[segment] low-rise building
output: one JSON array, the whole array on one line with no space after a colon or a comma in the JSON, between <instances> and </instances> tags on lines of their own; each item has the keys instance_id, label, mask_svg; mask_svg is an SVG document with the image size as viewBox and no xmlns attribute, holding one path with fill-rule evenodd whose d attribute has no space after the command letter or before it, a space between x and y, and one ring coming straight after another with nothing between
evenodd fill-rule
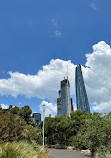
<instances>
[{"instance_id":1,"label":"low-rise building","mask_svg":"<svg viewBox=\"0 0 111 158\"><path fill-rule=\"evenodd\" d=\"M41 114L39 113L33 113L32 117L34 118L38 125L40 125L41 121Z\"/></svg>"}]
</instances>

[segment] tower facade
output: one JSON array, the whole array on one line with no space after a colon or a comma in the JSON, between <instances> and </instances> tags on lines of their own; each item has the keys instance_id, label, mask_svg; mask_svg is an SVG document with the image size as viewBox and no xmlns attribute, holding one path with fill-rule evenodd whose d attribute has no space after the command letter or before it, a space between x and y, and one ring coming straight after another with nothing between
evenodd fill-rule
<instances>
[{"instance_id":1,"label":"tower facade","mask_svg":"<svg viewBox=\"0 0 111 158\"><path fill-rule=\"evenodd\" d=\"M70 116L70 114L72 111L71 105L70 90L70 84L68 79L69 78L65 79L62 81L61 82L61 90L59 92L59 98L57 98L57 115L62 115L66 114L66 115Z\"/></svg>"},{"instance_id":2,"label":"tower facade","mask_svg":"<svg viewBox=\"0 0 111 158\"><path fill-rule=\"evenodd\" d=\"M82 72L81 65L80 65L76 67L75 80L76 94L76 99L77 109L80 109L81 111L85 110L89 115L90 113L90 109L87 95L84 82Z\"/></svg>"},{"instance_id":3,"label":"tower facade","mask_svg":"<svg viewBox=\"0 0 111 158\"><path fill-rule=\"evenodd\" d=\"M41 114L39 113L33 113L32 117L34 118L38 125L40 125L41 121Z\"/></svg>"}]
</instances>

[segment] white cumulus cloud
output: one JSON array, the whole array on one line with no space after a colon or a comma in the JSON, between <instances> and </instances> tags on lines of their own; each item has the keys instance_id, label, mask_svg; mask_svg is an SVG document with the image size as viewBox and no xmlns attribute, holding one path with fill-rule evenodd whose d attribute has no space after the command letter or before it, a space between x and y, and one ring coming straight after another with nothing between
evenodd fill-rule
<instances>
[{"instance_id":1,"label":"white cumulus cloud","mask_svg":"<svg viewBox=\"0 0 111 158\"><path fill-rule=\"evenodd\" d=\"M54 60L51 60L49 64L44 66L43 66L42 70L38 71L39 72L35 75L27 75L17 72L9 72L10 78L6 79L0 79L0 94L3 95L10 95L14 97L16 97L19 95L23 95L27 97L37 97L41 99L46 99L46 98L50 99L54 99L57 97L59 88L60 86L60 82L66 74L67 73L67 69L68 67L69 75L69 80L74 80L75 66L70 62L72 61L65 61L58 59ZM71 85L72 89L74 89L74 81L70 83L72 84ZM74 90L73 93L74 95Z\"/></svg>"},{"instance_id":2,"label":"white cumulus cloud","mask_svg":"<svg viewBox=\"0 0 111 158\"><path fill-rule=\"evenodd\" d=\"M44 101L42 101L40 105L40 111L43 112L43 105L45 105L45 117L49 116L50 113L52 115L50 116L55 116L57 113L57 105L55 104Z\"/></svg>"},{"instance_id":3,"label":"white cumulus cloud","mask_svg":"<svg viewBox=\"0 0 111 158\"><path fill-rule=\"evenodd\" d=\"M8 109L9 107L9 106L4 104L0 104L0 105L2 108L3 109Z\"/></svg>"},{"instance_id":4,"label":"white cumulus cloud","mask_svg":"<svg viewBox=\"0 0 111 158\"><path fill-rule=\"evenodd\" d=\"M110 71L111 65L111 50L110 46L103 41L102 41L91 47L93 48L93 52L90 54L86 54L87 61L86 64L87 67L85 68L83 67L84 80L85 80L87 91L90 103L91 104L95 105L93 108L94 110L99 111L103 110L104 111L110 109L111 111L111 103L110 105L111 97L111 81L110 83L111 75L111 69Z\"/></svg>"},{"instance_id":5,"label":"white cumulus cloud","mask_svg":"<svg viewBox=\"0 0 111 158\"><path fill-rule=\"evenodd\" d=\"M111 100L107 102L98 103L100 104L95 103L95 106L93 106L94 111L99 111L100 112L107 111L111 111Z\"/></svg>"},{"instance_id":6,"label":"white cumulus cloud","mask_svg":"<svg viewBox=\"0 0 111 158\"><path fill-rule=\"evenodd\" d=\"M16 97L19 95L23 95L27 97L36 97L42 99L48 99L52 101L53 99L55 100L58 96L58 91L60 88L60 81L64 78L62 77L67 76L67 71L69 76L71 95L75 95L75 69L76 65L72 64L70 60L68 61L57 59L54 60L52 59L49 64L42 67L42 70L39 70L37 74L33 75L28 74L28 75L23 74L18 72L9 72L10 76L10 78L6 79L0 79L0 95L10 95ZM92 53L88 54L86 54L86 61L85 68L83 65L82 68L85 83L90 105L92 105L92 109L95 111L99 111L103 112L106 111L111 110L111 81L110 83L111 77L111 50L110 46L103 41L101 41L93 46L92 49L93 49ZM54 104L50 103L48 103L52 109L53 105ZM50 112L50 108L49 110L48 115Z\"/></svg>"}]
</instances>

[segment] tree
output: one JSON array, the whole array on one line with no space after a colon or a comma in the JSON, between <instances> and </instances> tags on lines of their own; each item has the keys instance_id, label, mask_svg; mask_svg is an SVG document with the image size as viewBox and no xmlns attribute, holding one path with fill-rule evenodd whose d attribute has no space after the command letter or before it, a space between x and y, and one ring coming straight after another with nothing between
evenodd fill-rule
<instances>
[{"instance_id":1,"label":"tree","mask_svg":"<svg viewBox=\"0 0 111 158\"><path fill-rule=\"evenodd\" d=\"M72 131L72 127L73 125L72 121L69 116L63 115L65 116L59 115L61 116L57 116L54 118L49 117L45 118L45 135L47 138L47 143L50 144L54 144L52 145L59 143L57 144L62 144L66 145L70 143L69 142L68 140L71 135Z\"/></svg>"},{"instance_id":2,"label":"tree","mask_svg":"<svg viewBox=\"0 0 111 158\"><path fill-rule=\"evenodd\" d=\"M73 112L69 115L71 115L71 120L73 121L73 125L72 129L73 127L72 132L72 136L74 136L78 133L81 128L81 126L85 124L86 120L89 119L90 116L84 111L77 110Z\"/></svg>"},{"instance_id":3,"label":"tree","mask_svg":"<svg viewBox=\"0 0 111 158\"><path fill-rule=\"evenodd\" d=\"M20 117L14 114L12 114L8 112L0 112L0 141L2 142L6 142L15 140L19 140L23 138L23 133L26 126L26 122L22 119L18 118Z\"/></svg>"},{"instance_id":4,"label":"tree","mask_svg":"<svg viewBox=\"0 0 111 158\"><path fill-rule=\"evenodd\" d=\"M56 140L56 123L55 118L50 117L46 117L45 120L45 137L47 137L47 143L49 144L53 144L53 145L57 143Z\"/></svg>"},{"instance_id":5,"label":"tree","mask_svg":"<svg viewBox=\"0 0 111 158\"><path fill-rule=\"evenodd\" d=\"M2 110L2 106L0 104L0 112Z\"/></svg>"},{"instance_id":6,"label":"tree","mask_svg":"<svg viewBox=\"0 0 111 158\"><path fill-rule=\"evenodd\" d=\"M67 145L69 144L68 140L72 133L72 130L71 129L73 125L73 123L69 116L59 116L61 117L57 116L59 117L54 118L59 120L57 121L56 125L57 137L56 136L57 140L57 143Z\"/></svg>"},{"instance_id":7,"label":"tree","mask_svg":"<svg viewBox=\"0 0 111 158\"><path fill-rule=\"evenodd\" d=\"M55 116L55 118L53 118L49 117L45 118L45 135L47 138L47 143L50 144L54 144L58 143L60 144L69 145L72 141L72 137L70 140L70 137L75 136L76 136L76 135L80 129L83 124L84 126L86 119L90 118L89 117L88 114L84 111L77 110L77 111L71 113L71 117L65 115Z\"/></svg>"},{"instance_id":8,"label":"tree","mask_svg":"<svg viewBox=\"0 0 111 158\"><path fill-rule=\"evenodd\" d=\"M35 127L34 127L30 125L29 124L25 130L24 135L25 139L31 142L33 141L36 142L36 143L41 145L42 143L43 138L42 137L42 132L41 128L37 126Z\"/></svg>"},{"instance_id":9,"label":"tree","mask_svg":"<svg viewBox=\"0 0 111 158\"><path fill-rule=\"evenodd\" d=\"M18 115L22 118L28 123L28 121L31 116L32 111L28 105L26 105L20 109L18 114L20 114Z\"/></svg>"},{"instance_id":10,"label":"tree","mask_svg":"<svg viewBox=\"0 0 111 158\"><path fill-rule=\"evenodd\" d=\"M95 117L95 114L90 117L92 118L87 121L86 130L83 137L84 141L84 144L91 150L92 154L93 155L95 151L97 151L99 147L103 146L107 146L110 145L111 137L111 119L102 117L100 115L99 118L97 114Z\"/></svg>"},{"instance_id":11,"label":"tree","mask_svg":"<svg viewBox=\"0 0 111 158\"><path fill-rule=\"evenodd\" d=\"M111 112L109 112L104 114L106 115L104 117L111 119Z\"/></svg>"},{"instance_id":12,"label":"tree","mask_svg":"<svg viewBox=\"0 0 111 158\"><path fill-rule=\"evenodd\" d=\"M9 110L12 109L13 106L11 104L9 107Z\"/></svg>"},{"instance_id":13,"label":"tree","mask_svg":"<svg viewBox=\"0 0 111 158\"><path fill-rule=\"evenodd\" d=\"M18 114L19 110L20 110L19 107L16 106L11 109L10 110L11 113L14 114Z\"/></svg>"},{"instance_id":14,"label":"tree","mask_svg":"<svg viewBox=\"0 0 111 158\"><path fill-rule=\"evenodd\" d=\"M32 125L34 127L38 126L38 125L34 118L32 117L31 116L28 120L28 125Z\"/></svg>"}]
</instances>

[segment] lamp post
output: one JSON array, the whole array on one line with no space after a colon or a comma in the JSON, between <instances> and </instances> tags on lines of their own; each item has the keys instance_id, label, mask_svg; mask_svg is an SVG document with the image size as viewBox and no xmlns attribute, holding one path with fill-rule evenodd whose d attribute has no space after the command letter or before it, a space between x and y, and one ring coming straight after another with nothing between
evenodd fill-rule
<instances>
[{"instance_id":1,"label":"lamp post","mask_svg":"<svg viewBox=\"0 0 111 158\"><path fill-rule=\"evenodd\" d=\"M45 104L43 104L43 150L44 148L44 124L45 112Z\"/></svg>"}]
</instances>

